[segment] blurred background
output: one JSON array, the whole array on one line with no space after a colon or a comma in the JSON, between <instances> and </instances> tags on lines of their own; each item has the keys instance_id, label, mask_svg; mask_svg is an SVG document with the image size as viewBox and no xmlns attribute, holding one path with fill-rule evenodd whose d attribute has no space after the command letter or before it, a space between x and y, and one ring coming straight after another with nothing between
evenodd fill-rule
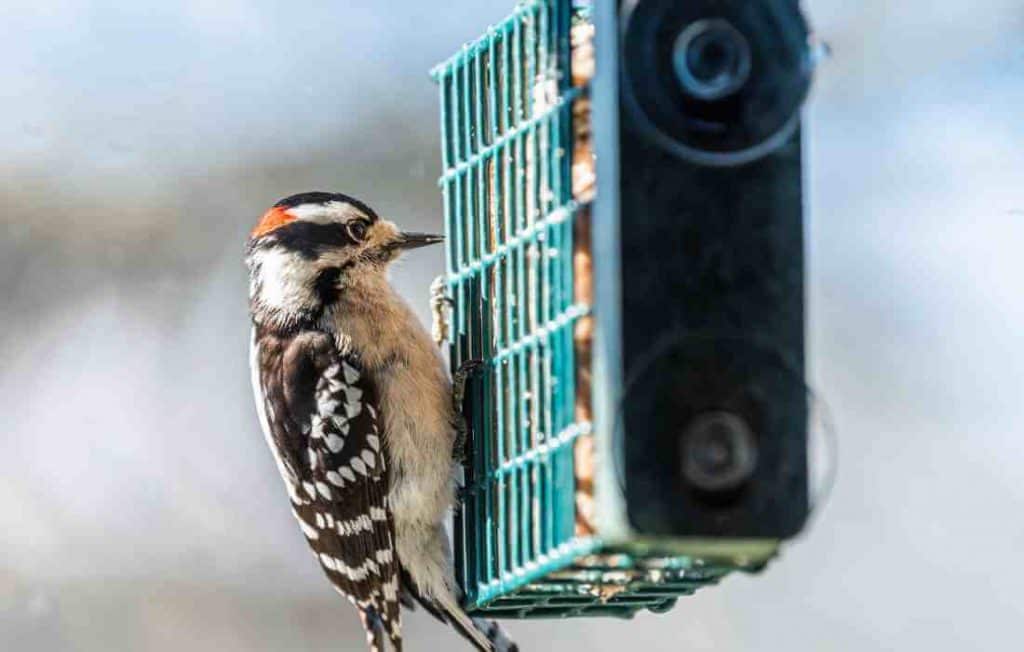
<instances>
[{"instance_id":1,"label":"blurred background","mask_svg":"<svg viewBox=\"0 0 1024 652\"><path fill-rule=\"evenodd\" d=\"M295 526L251 404L243 242L256 217L277 198L306 189L338 190L358 196L398 222L420 229L440 229L436 98L426 70L508 12L513 0L371 1L184 0L180 2L39 0L4 3L0 11L0 517L0 650L361 650L364 639L353 611L328 588ZM524 650L951 650L1008 648L1020 640L1022 568L1016 557L1024 545L1024 339L1024 255L1024 9L1018 0L807 1L804 8L835 54L820 71L807 113L810 381L831 407L841 443L840 479L821 518L760 577L735 576L680 603L667 615L642 614L632 621L509 622ZM427 320L427 286L443 264L440 250L412 254L394 273L396 284ZM462 649L460 642L420 612L405 619L412 650Z\"/></svg>"}]
</instances>

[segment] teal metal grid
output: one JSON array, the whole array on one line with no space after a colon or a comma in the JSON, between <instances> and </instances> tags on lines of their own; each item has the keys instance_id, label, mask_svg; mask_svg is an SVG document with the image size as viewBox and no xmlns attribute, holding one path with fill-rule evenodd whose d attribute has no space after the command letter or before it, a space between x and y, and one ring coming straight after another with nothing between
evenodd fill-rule
<instances>
[{"instance_id":1,"label":"teal metal grid","mask_svg":"<svg viewBox=\"0 0 1024 652\"><path fill-rule=\"evenodd\" d=\"M630 616L639 609L668 610L678 597L717 580L729 570L695 560L608 550L597 537L576 537L574 442L590 433L591 423L575 421L576 367L573 333L575 323L591 309L574 296L573 262L575 225L586 209L572 196L573 102L588 89L571 86L570 28L573 20L587 20L588 6L566 0L530 0L520 3L510 16L431 71L439 86L443 172L440 178L447 236L447 289L453 303L449 341L453 370L469 359L486 363L469 387L470 454L454 530L457 574L469 611L499 617Z\"/></svg>"},{"instance_id":2,"label":"teal metal grid","mask_svg":"<svg viewBox=\"0 0 1024 652\"><path fill-rule=\"evenodd\" d=\"M573 322L590 309L573 299L573 230L578 208L571 195L571 103L578 91L568 86L569 3L553 0L521 3L510 17L436 69L433 75L440 85L443 175L440 180L446 214L448 290L453 300L451 356L454 367L471 358L487 362L471 394L472 459L468 461L462 507L456 529L459 568L469 603L480 605L520 587L546 571L563 567L588 546L573 539L574 509L573 443L590 425L574 422L575 400Z\"/></svg>"}]
</instances>

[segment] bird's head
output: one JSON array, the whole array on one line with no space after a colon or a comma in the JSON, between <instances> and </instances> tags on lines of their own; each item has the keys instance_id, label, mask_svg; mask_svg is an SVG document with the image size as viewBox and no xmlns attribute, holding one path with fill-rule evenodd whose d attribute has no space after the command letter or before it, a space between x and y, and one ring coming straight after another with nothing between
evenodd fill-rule
<instances>
[{"instance_id":1,"label":"bird's head","mask_svg":"<svg viewBox=\"0 0 1024 652\"><path fill-rule=\"evenodd\" d=\"M371 283L384 278L388 265L406 250L442 242L443 236L421 233L402 232L393 222L382 219L367 205L351 197L338 193L312 192L294 195L281 200L263 215L251 233L248 244L246 261L250 271L250 305L254 318L261 322L271 322L284 328L317 321L325 308L336 301L340 294L357 283Z\"/></svg>"}]
</instances>

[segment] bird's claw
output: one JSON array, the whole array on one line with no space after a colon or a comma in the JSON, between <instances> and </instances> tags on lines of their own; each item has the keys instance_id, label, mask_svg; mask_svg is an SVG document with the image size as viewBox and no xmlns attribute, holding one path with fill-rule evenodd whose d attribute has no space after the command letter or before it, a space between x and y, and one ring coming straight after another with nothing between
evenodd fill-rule
<instances>
[{"instance_id":1,"label":"bird's claw","mask_svg":"<svg viewBox=\"0 0 1024 652\"><path fill-rule=\"evenodd\" d=\"M453 448L453 456L456 462L463 464L468 457L465 449L467 444L469 427L464 408L466 387L468 380L484 366L484 360L472 359L462 362L453 374L452 389L453 410L454 414L456 436Z\"/></svg>"},{"instance_id":2,"label":"bird's claw","mask_svg":"<svg viewBox=\"0 0 1024 652\"><path fill-rule=\"evenodd\" d=\"M453 374L452 386L453 388L453 399L457 411L461 412L465 394L466 385L469 379L485 365L484 361L480 359L470 359L462 362Z\"/></svg>"}]
</instances>

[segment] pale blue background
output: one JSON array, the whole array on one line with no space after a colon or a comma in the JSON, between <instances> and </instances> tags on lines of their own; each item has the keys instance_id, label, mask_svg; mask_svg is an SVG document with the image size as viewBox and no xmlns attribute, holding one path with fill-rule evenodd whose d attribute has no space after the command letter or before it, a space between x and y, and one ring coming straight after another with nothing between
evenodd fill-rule
<instances>
[{"instance_id":1,"label":"pale blue background","mask_svg":"<svg viewBox=\"0 0 1024 652\"><path fill-rule=\"evenodd\" d=\"M435 93L426 69L507 12L512 0L292 3L248 0L141 2L39 0L0 7L0 466L0 648L7 650L357 650L364 644L353 613L326 585L297 532L250 404L242 244L250 224L275 198L304 189L332 189L356 194L400 222L424 229L439 227ZM831 405L842 443L842 468L832 501L810 532L759 578L735 577L659 616L644 614L635 620L510 623L525 650L1008 650L1021 643L1024 531L1024 343L1020 334L1024 308L1024 8L1013 0L811 0L807 11L835 54L821 70L807 115L810 381ZM423 311L428 280L441 269L441 252L418 252L395 272L396 283ZM449 649L455 638L419 614L406 619L412 650Z\"/></svg>"}]
</instances>

